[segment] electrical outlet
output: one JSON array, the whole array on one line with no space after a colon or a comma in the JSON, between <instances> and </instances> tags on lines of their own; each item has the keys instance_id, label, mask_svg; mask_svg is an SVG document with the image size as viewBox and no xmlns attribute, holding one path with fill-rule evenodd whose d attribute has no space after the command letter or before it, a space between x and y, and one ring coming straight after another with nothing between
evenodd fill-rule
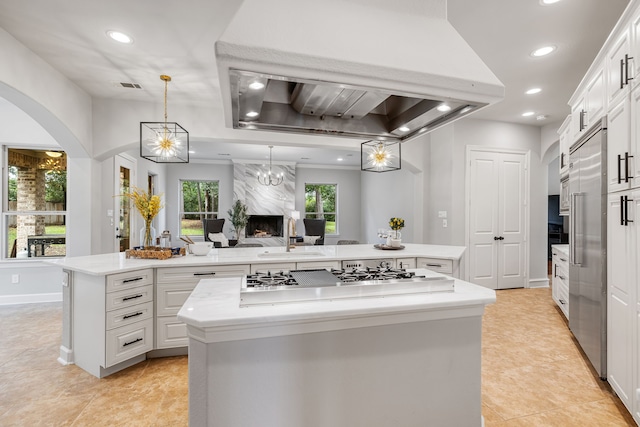
<instances>
[{"instance_id":1,"label":"electrical outlet","mask_svg":"<svg viewBox=\"0 0 640 427\"><path fill-rule=\"evenodd\" d=\"M438 217L441 218L447 218L447 211L439 211L438 213Z\"/></svg>"},{"instance_id":2,"label":"electrical outlet","mask_svg":"<svg viewBox=\"0 0 640 427\"><path fill-rule=\"evenodd\" d=\"M16 284L19 283L19 274L13 274L12 277L12 284Z\"/></svg>"},{"instance_id":3,"label":"electrical outlet","mask_svg":"<svg viewBox=\"0 0 640 427\"><path fill-rule=\"evenodd\" d=\"M443 219L442 222L442 224L443 228L447 228L448 226L448 224L447 219Z\"/></svg>"}]
</instances>

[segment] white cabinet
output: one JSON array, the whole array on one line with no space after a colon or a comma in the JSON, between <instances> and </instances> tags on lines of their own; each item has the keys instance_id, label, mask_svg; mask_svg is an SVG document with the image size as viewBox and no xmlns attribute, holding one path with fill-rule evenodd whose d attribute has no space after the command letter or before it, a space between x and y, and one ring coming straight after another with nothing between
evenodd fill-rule
<instances>
[{"instance_id":1,"label":"white cabinet","mask_svg":"<svg viewBox=\"0 0 640 427\"><path fill-rule=\"evenodd\" d=\"M592 125L603 117L605 110L605 94L604 71L604 67L602 64L594 68L590 75L592 76L587 82L582 91L572 98L571 103L571 109L570 138L569 147Z\"/></svg>"},{"instance_id":2,"label":"white cabinet","mask_svg":"<svg viewBox=\"0 0 640 427\"><path fill-rule=\"evenodd\" d=\"M553 245L552 248L552 297L566 318L568 319L569 313L569 280L568 255L562 248L566 247L566 245L561 246Z\"/></svg>"},{"instance_id":3,"label":"white cabinet","mask_svg":"<svg viewBox=\"0 0 640 427\"><path fill-rule=\"evenodd\" d=\"M416 258L397 258L396 261L396 268L407 269L412 269L416 268L417 264L416 263Z\"/></svg>"},{"instance_id":4,"label":"white cabinet","mask_svg":"<svg viewBox=\"0 0 640 427\"><path fill-rule=\"evenodd\" d=\"M637 330L633 327L637 317L636 305L638 289L636 264L640 259L637 246L639 241L637 220L640 220L636 214L640 205L640 191L632 192L628 191L608 195L607 260L608 315L607 330L607 378L612 387L623 403L632 413L633 399L637 399L633 391L640 386L639 382L633 380L633 367L638 365L638 352L633 348L637 343Z\"/></svg>"},{"instance_id":5,"label":"white cabinet","mask_svg":"<svg viewBox=\"0 0 640 427\"><path fill-rule=\"evenodd\" d=\"M146 357L145 353L153 349L154 339L153 319L154 315L153 284L153 269L144 269L137 271L114 274L106 276L97 276L74 272L72 282L72 305L73 355L75 364L97 377L103 377L140 361Z\"/></svg>"},{"instance_id":6,"label":"white cabinet","mask_svg":"<svg viewBox=\"0 0 640 427\"><path fill-rule=\"evenodd\" d=\"M559 137L559 149L560 153L559 158L559 173L561 178L567 176L569 172L569 151L571 143L571 114L564 120L558 131Z\"/></svg>"},{"instance_id":7,"label":"white cabinet","mask_svg":"<svg viewBox=\"0 0 640 427\"><path fill-rule=\"evenodd\" d=\"M640 86L631 92L629 96L622 97L618 104L611 109L608 116L607 154L608 162L608 191L611 192L640 187L640 170L637 166L640 146L638 139L640 135L640 120L636 118L640 111Z\"/></svg>"},{"instance_id":8,"label":"white cabinet","mask_svg":"<svg viewBox=\"0 0 640 427\"><path fill-rule=\"evenodd\" d=\"M627 28L616 40L616 41L607 52L606 60L607 64L607 102L610 107L616 105L619 101L630 90L630 84L633 80L633 69L630 38L631 31Z\"/></svg>"},{"instance_id":9,"label":"white cabinet","mask_svg":"<svg viewBox=\"0 0 640 427\"><path fill-rule=\"evenodd\" d=\"M188 346L188 339L185 324L177 320L177 313L200 280L208 278L233 277L241 277L250 273L250 265L221 265L223 266L178 267L156 268L156 344L155 348L160 349Z\"/></svg>"},{"instance_id":10,"label":"white cabinet","mask_svg":"<svg viewBox=\"0 0 640 427\"><path fill-rule=\"evenodd\" d=\"M340 261L309 261L307 262L299 262L295 265L297 270L306 270L325 269L330 271L334 269L341 269Z\"/></svg>"},{"instance_id":11,"label":"white cabinet","mask_svg":"<svg viewBox=\"0 0 640 427\"><path fill-rule=\"evenodd\" d=\"M454 275L454 264L452 260L448 259L430 258L418 257L416 260L416 268L425 268L433 271L450 275Z\"/></svg>"}]
</instances>

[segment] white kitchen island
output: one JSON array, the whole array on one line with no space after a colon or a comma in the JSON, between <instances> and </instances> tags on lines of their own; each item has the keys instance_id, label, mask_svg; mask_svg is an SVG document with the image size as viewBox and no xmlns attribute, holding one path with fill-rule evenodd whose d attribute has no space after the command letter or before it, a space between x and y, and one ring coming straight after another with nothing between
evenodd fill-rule
<instances>
[{"instance_id":1,"label":"white kitchen island","mask_svg":"<svg viewBox=\"0 0 640 427\"><path fill-rule=\"evenodd\" d=\"M180 310L178 318L187 324L189 337L189 417L191 426L296 427L344 427L481 426L481 325L485 305L495 302L495 291L455 279L455 292L422 293L398 296L328 300L270 305L240 306L241 278L203 279ZM419 274L436 275L426 270L418 270Z\"/></svg>"},{"instance_id":2,"label":"white kitchen island","mask_svg":"<svg viewBox=\"0 0 640 427\"><path fill-rule=\"evenodd\" d=\"M48 262L63 268L63 330L59 361L64 364L74 363L97 377L104 377L150 357L180 354L186 354L188 342L186 325L176 315L200 280L212 277L242 277L256 271L302 270L324 268L340 268L343 262L355 262L359 260L372 260L390 262L392 266L405 268L424 267L457 277L465 247L407 244L403 250L377 250L371 244L335 246L301 246L288 253L281 247L214 249L206 256L185 256L161 260L128 259L121 253L65 258Z\"/></svg>"}]
</instances>

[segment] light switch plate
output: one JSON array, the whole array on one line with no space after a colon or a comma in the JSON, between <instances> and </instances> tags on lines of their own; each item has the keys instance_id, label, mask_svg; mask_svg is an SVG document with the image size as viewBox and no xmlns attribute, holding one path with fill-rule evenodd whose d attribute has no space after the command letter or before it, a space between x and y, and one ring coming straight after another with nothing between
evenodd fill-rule
<instances>
[{"instance_id":1,"label":"light switch plate","mask_svg":"<svg viewBox=\"0 0 640 427\"><path fill-rule=\"evenodd\" d=\"M448 224L447 219L443 219L442 222L442 224L443 228L447 228L448 226Z\"/></svg>"},{"instance_id":2,"label":"light switch plate","mask_svg":"<svg viewBox=\"0 0 640 427\"><path fill-rule=\"evenodd\" d=\"M441 218L447 218L447 211L439 211L438 213L438 217Z\"/></svg>"}]
</instances>

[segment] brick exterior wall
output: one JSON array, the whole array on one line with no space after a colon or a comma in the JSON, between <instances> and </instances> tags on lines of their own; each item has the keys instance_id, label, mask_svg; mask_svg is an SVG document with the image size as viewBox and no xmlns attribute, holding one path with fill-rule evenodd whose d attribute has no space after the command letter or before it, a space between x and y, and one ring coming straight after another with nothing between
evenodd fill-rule
<instances>
[{"instance_id":1,"label":"brick exterior wall","mask_svg":"<svg viewBox=\"0 0 640 427\"><path fill-rule=\"evenodd\" d=\"M46 210L45 193L45 170L34 168L26 168L18 167L17 188L17 211ZM41 215L20 215L17 219L17 247L18 251L26 249L28 236L45 234L45 217Z\"/></svg>"}]
</instances>

